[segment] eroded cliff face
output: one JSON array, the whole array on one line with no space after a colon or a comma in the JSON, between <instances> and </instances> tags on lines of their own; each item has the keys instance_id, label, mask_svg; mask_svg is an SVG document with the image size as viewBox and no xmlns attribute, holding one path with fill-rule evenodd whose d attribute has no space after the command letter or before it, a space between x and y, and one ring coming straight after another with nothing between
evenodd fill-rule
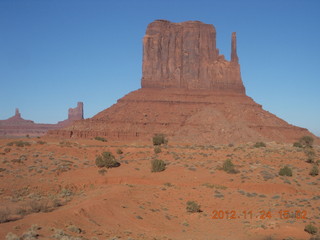
<instances>
[{"instance_id":1,"label":"eroded cliff face","mask_svg":"<svg viewBox=\"0 0 320 240\"><path fill-rule=\"evenodd\" d=\"M141 84L143 88L174 88L197 89L206 89L222 91L228 91L245 94L245 89L242 82L239 63L236 51L236 40L235 33L232 34L232 45L231 62L224 59L223 55L219 55L219 51L216 47L216 31L213 25L207 24L197 21L191 21L180 23L174 23L163 20L156 20L148 25L147 31L143 39L143 64L142 69L143 75Z\"/></svg>"}]
</instances>

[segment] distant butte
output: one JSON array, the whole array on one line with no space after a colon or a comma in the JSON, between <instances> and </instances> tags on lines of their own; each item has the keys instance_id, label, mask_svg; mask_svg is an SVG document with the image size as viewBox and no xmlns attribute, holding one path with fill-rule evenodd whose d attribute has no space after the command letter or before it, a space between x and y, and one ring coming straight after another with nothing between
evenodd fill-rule
<instances>
[{"instance_id":1,"label":"distant butte","mask_svg":"<svg viewBox=\"0 0 320 240\"><path fill-rule=\"evenodd\" d=\"M216 46L216 31L213 25L207 24L197 21L190 21L179 23L174 23L164 20L156 20L148 25L143 41L143 56L141 88L126 95L109 108L88 119L75 122L70 126L60 130L53 130L48 133L52 136L59 136L75 138L91 138L97 136L102 136L112 140L147 141L156 133L163 133L167 135L170 141L197 144L217 144L265 141L292 142L305 135L316 137L306 129L294 126L266 111L252 99L246 95L244 86L241 77L239 59L237 54L236 33L231 34L231 54L230 61L225 59Z\"/></svg>"},{"instance_id":2,"label":"distant butte","mask_svg":"<svg viewBox=\"0 0 320 240\"><path fill-rule=\"evenodd\" d=\"M62 128L72 124L73 121L78 120L83 120L83 103L79 101L76 108L69 108L68 113L68 119L67 119L56 124L52 124L34 123L34 121L26 120L22 118L18 108L16 110L14 116L5 120L0 120L0 137L19 137L28 135L31 136L40 136L46 134L50 130Z\"/></svg>"}]
</instances>

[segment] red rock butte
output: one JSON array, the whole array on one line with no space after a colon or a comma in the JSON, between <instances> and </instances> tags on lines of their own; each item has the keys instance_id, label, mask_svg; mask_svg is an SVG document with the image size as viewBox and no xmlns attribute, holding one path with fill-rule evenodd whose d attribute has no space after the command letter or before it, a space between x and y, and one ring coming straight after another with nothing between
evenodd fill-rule
<instances>
[{"instance_id":1,"label":"red rock butte","mask_svg":"<svg viewBox=\"0 0 320 240\"><path fill-rule=\"evenodd\" d=\"M244 86L241 77L239 61L237 54L236 33L231 33L231 57L229 62L220 54L216 46L216 32L214 26L197 21L190 21L179 23L174 23L164 20L157 20L149 24L143 40L143 58L141 88L128 94L119 100L114 105L91 118L75 122L69 127L59 130L53 130L48 133L53 136L88 138L99 136L105 137L110 140L120 140L141 141L149 140L156 133L166 134L170 141L198 144L214 144L267 141L292 142L305 135L316 137L306 129L291 125L265 110L246 95Z\"/></svg>"}]
</instances>

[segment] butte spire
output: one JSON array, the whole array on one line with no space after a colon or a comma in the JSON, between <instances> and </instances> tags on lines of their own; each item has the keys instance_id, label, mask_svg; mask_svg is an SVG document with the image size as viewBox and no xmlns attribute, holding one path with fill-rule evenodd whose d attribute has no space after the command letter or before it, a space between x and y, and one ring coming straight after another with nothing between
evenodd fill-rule
<instances>
[{"instance_id":1,"label":"butte spire","mask_svg":"<svg viewBox=\"0 0 320 240\"><path fill-rule=\"evenodd\" d=\"M236 36L236 32L234 32L232 33L231 48L231 62L235 63L239 63L239 59L237 55L237 49Z\"/></svg>"}]
</instances>

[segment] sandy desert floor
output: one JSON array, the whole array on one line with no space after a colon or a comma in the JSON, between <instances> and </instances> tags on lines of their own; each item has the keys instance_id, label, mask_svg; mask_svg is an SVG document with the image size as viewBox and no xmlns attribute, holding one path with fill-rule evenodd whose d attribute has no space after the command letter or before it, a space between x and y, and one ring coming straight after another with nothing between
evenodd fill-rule
<instances>
[{"instance_id":1,"label":"sandy desert floor","mask_svg":"<svg viewBox=\"0 0 320 240\"><path fill-rule=\"evenodd\" d=\"M0 139L0 222L0 239L34 239L87 239L94 240L117 239L149 239L236 240L309 239L313 236L304 230L306 225L311 224L320 229L320 177L308 175L313 165L306 162L306 156L303 149L294 147L290 144L266 143L267 147L253 148L254 142L241 145L202 146L173 143L161 147L161 153L155 154L152 142L134 143L104 142L93 140L65 140L42 137L40 138ZM121 165L117 168L99 169L95 164L96 156L105 151L111 151ZM157 158L166 162L166 170L161 172L151 172L151 160ZM238 173L230 174L220 169L226 159L231 159ZM194 201L200 205L201 212L187 212L186 207L187 201ZM293 169L293 177L279 176L279 170L286 165ZM320 146L314 146L315 162L320 159ZM14 144L21 140L23 144Z\"/></svg>"}]
</instances>

